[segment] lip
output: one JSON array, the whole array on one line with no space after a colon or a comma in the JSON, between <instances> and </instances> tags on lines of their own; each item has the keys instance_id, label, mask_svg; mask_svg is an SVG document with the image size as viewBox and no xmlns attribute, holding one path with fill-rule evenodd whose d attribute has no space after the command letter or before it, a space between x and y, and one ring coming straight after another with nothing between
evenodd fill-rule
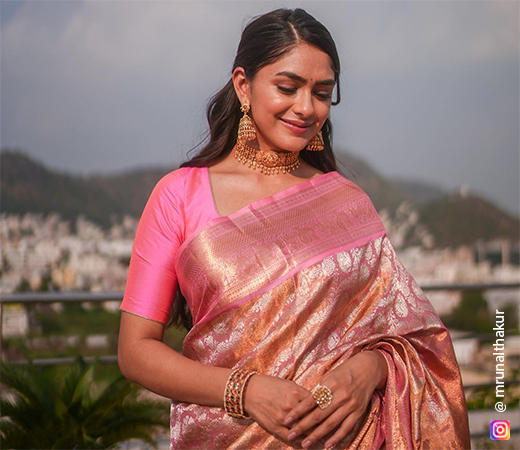
<instances>
[{"instance_id":1,"label":"lip","mask_svg":"<svg viewBox=\"0 0 520 450\"><path fill-rule=\"evenodd\" d=\"M283 124L292 131L298 134L305 134L308 129L312 124L309 124L295 121L291 121L284 119L280 119Z\"/></svg>"}]
</instances>

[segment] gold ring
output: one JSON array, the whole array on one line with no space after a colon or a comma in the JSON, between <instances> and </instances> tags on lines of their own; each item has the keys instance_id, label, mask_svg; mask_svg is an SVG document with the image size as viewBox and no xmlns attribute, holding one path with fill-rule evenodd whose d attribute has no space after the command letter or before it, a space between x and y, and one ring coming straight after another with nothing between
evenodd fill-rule
<instances>
[{"instance_id":1,"label":"gold ring","mask_svg":"<svg viewBox=\"0 0 520 450\"><path fill-rule=\"evenodd\" d=\"M327 386L317 385L313 390L312 394L315 401L320 409L324 409L328 407L332 402L333 396L332 391Z\"/></svg>"}]
</instances>

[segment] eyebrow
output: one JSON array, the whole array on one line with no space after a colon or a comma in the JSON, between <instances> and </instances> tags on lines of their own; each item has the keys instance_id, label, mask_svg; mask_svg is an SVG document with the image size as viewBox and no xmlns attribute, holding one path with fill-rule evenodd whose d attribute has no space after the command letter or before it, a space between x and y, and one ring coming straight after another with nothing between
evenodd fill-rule
<instances>
[{"instance_id":1,"label":"eyebrow","mask_svg":"<svg viewBox=\"0 0 520 450\"><path fill-rule=\"evenodd\" d=\"M283 71L278 73L277 72L276 76L285 76L294 80L299 81L303 83L307 83L308 80L292 72L288 71ZM334 86L337 82L333 79L327 79L325 80L321 80L316 82L316 84L321 85L329 85Z\"/></svg>"}]
</instances>

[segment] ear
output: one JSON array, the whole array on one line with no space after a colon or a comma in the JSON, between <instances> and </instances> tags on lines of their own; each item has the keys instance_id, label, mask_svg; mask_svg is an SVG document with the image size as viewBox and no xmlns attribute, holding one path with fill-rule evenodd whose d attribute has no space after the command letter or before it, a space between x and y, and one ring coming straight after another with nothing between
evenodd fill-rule
<instances>
[{"instance_id":1,"label":"ear","mask_svg":"<svg viewBox=\"0 0 520 450\"><path fill-rule=\"evenodd\" d=\"M232 79L235 91L241 105L245 103L250 104L250 83L246 77L245 70L241 67L236 67L233 72Z\"/></svg>"}]
</instances>

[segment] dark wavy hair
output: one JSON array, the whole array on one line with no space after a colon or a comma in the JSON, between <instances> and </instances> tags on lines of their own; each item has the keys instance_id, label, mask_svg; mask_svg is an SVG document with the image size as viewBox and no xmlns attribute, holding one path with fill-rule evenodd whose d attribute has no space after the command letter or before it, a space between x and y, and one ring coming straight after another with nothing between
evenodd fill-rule
<instances>
[{"instance_id":1,"label":"dark wavy hair","mask_svg":"<svg viewBox=\"0 0 520 450\"><path fill-rule=\"evenodd\" d=\"M336 85L336 100L331 102L333 106L340 102L340 87L339 82L340 62L335 43L328 30L318 21L304 10L294 9L278 9L255 18L243 30L231 73L238 67L244 68L247 79L252 81L260 69L275 62L301 42L305 42L319 48L331 57ZM209 131L203 142L210 139L194 157L184 163L179 167L200 167L211 166L228 154L236 143L239 120L242 116L239 100L235 92L231 78L224 87L211 98L207 108L206 116L209 124ZM332 148L332 126L328 117L322 127L324 150L319 152L301 151L300 156L302 160L325 173L338 170ZM189 330L193 324L186 302L179 289L177 290L169 325L182 325Z\"/></svg>"}]
</instances>

